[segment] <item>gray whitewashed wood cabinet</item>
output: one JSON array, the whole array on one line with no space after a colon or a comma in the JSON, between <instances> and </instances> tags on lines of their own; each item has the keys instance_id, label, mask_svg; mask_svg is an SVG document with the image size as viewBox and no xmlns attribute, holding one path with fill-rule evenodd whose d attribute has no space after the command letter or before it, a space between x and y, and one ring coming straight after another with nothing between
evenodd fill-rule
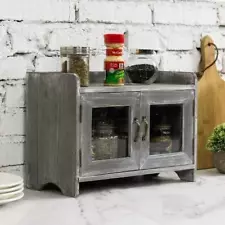
<instances>
[{"instance_id":1,"label":"gray whitewashed wood cabinet","mask_svg":"<svg viewBox=\"0 0 225 225\"><path fill-rule=\"evenodd\" d=\"M76 197L79 193L79 183L90 181L160 173L164 171L175 171L182 181L195 181L196 155L196 86L197 82L195 74L178 72L163 72L159 71L157 81L151 85L142 85L132 84L128 81L124 87L105 87L101 85L103 78L103 73L91 73L91 87L80 87L78 78L75 74L63 73L28 73L27 80L26 145L25 155L26 183L28 188L40 190L47 184L52 183L58 186L64 195Z\"/></svg>"}]
</instances>

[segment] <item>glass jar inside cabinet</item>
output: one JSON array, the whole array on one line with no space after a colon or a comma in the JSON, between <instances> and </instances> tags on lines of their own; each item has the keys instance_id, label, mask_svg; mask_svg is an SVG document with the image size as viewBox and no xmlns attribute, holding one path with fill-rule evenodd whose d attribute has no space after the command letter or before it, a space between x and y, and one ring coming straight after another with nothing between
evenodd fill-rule
<instances>
[{"instance_id":1,"label":"glass jar inside cabinet","mask_svg":"<svg viewBox=\"0 0 225 225\"><path fill-rule=\"evenodd\" d=\"M106 108L94 108L92 111L92 144L91 153L93 161L100 160L104 160L128 157L128 111L128 107L108 107Z\"/></svg>"},{"instance_id":2,"label":"glass jar inside cabinet","mask_svg":"<svg viewBox=\"0 0 225 225\"><path fill-rule=\"evenodd\" d=\"M150 117L151 128L150 135L150 154L154 155L155 154L164 154L173 153L177 152L182 151L182 105L152 105L150 111L151 112Z\"/></svg>"}]
</instances>

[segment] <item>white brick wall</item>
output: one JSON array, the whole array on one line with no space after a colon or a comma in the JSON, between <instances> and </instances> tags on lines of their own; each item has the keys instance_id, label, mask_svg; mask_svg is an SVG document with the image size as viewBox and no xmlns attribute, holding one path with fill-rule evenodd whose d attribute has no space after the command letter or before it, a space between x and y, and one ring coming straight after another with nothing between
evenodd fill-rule
<instances>
[{"instance_id":1,"label":"white brick wall","mask_svg":"<svg viewBox=\"0 0 225 225\"><path fill-rule=\"evenodd\" d=\"M80 17L79 21L84 22L96 22L119 23L136 23L147 24L151 25L152 21L152 12L147 0L142 2L140 1L108 1L100 0L102 1L82 0L79 6L80 8Z\"/></svg>"},{"instance_id":2,"label":"white brick wall","mask_svg":"<svg viewBox=\"0 0 225 225\"><path fill-rule=\"evenodd\" d=\"M219 49L218 71L225 72L225 0L210 0L188 1L178 0L174 1L154 0L80 0L1 0L0 15L0 130L0 171L12 171L16 173L22 173L24 133L24 120L26 107L24 102L25 78L26 71L60 71L59 47L63 45L77 45L90 46L92 50L90 65L90 69L95 71L103 70L103 61L105 57L103 35L111 32L122 33L128 30L129 34L129 48L145 48L154 50L153 58L161 70L188 71L197 71L200 55L196 47L200 47L200 38L207 34L213 38Z\"/></svg>"},{"instance_id":3,"label":"white brick wall","mask_svg":"<svg viewBox=\"0 0 225 225\"><path fill-rule=\"evenodd\" d=\"M42 21L50 21L54 22L61 21L74 21L73 2L72 0L19 0L21 1L13 0L1 0L0 15L0 19L2 20L6 20L10 19L15 20L19 20Z\"/></svg>"},{"instance_id":4,"label":"white brick wall","mask_svg":"<svg viewBox=\"0 0 225 225\"><path fill-rule=\"evenodd\" d=\"M8 81L5 86L5 94L4 98L5 106L8 108L21 108L25 107L25 86L24 81L18 81L10 82Z\"/></svg>"},{"instance_id":5,"label":"white brick wall","mask_svg":"<svg viewBox=\"0 0 225 225\"><path fill-rule=\"evenodd\" d=\"M10 45L10 40L8 39L7 28L6 26L2 25L0 27L0 50L1 48L0 54L0 58L4 58L5 56L9 56L11 52Z\"/></svg>"},{"instance_id":6,"label":"white brick wall","mask_svg":"<svg viewBox=\"0 0 225 225\"><path fill-rule=\"evenodd\" d=\"M0 59L0 78L1 80L14 79L24 79L27 69L31 69L32 67L32 55L30 58L18 56L19 57L11 57Z\"/></svg>"},{"instance_id":7,"label":"white brick wall","mask_svg":"<svg viewBox=\"0 0 225 225\"><path fill-rule=\"evenodd\" d=\"M24 160L24 154L23 150L24 144L24 137L19 137L15 136L17 137L1 137L0 140L0 150L1 154L0 161L0 166L3 167L7 167L7 166L23 164Z\"/></svg>"},{"instance_id":8,"label":"white brick wall","mask_svg":"<svg viewBox=\"0 0 225 225\"><path fill-rule=\"evenodd\" d=\"M50 34L51 30L50 28L38 24L22 23L17 22L13 23L9 23L7 24L8 28L8 31L11 37L12 54L13 53L40 53L45 48L46 48L48 41L48 35Z\"/></svg>"},{"instance_id":9,"label":"white brick wall","mask_svg":"<svg viewBox=\"0 0 225 225\"><path fill-rule=\"evenodd\" d=\"M71 46L81 45L86 46L88 41L87 32L87 28L85 25L81 25L77 24L78 25L71 25L71 27L65 28L57 28L53 30L52 29L52 33L50 36L48 42L49 40L48 49L51 50L59 50L60 46L64 46L66 45Z\"/></svg>"},{"instance_id":10,"label":"white brick wall","mask_svg":"<svg viewBox=\"0 0 225 225\"><path fill-rule=\"evenodd\" d=\"M157 24L179 24L196 26L197 25L217 25L218 20L217 13L217 9L215 5L213 4L206 3L202 2L179 2L179 1L175 3L168 3L164 2L158 3L154 5L154 11L153 22Z\"/></svg>"},{"instance_id":11,"label":"white brick wall","mask_svg":"<svg viewBox=\"0 0 225 225\"><path fill-rule=\"evenodd\" d=\"M0 135L3 136L11 136L13 135L18 136L23 136L24 134L24 120L25 114L24 109L11 109L1 113L0 118Z\"/></svg>"},{"instance_id":12,"label":"white brick wall","mask_svg":"<svg viewBox=\"0 0 225 225\"><path fill-rule=\"evenodd\" d=\"M196 51L190 52L178 52L180 53L172 52L166 52L163 54L162 55L160 69L170 71L168 70L177 71L183 71L187 72L192 71L197 71L198 67L199 59L199 54L196 49Z\"/></svg>"},{"instance_id":13,"label":"white brick wall","mask_svg":"<svg viewBox=\"0 0 225 225\"><path fill-rule=\"evenodd\" d=\"M60 71L61 67L60 61L60 57L44 57L42 56L37 58L36 63L35 71L42 72L56 71Z\"/></svg>"}]
</instances>

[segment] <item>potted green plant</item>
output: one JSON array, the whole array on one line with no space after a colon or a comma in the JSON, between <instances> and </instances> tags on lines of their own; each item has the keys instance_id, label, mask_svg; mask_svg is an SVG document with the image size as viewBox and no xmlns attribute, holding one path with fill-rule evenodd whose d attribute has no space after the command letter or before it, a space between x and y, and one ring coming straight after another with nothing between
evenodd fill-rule
<instances>
[{"instance_id":1,"label":"potted green plant","mask_svg":"<svg viewBox=\"0 0 225 225\"><path fill-rule=\"evenodd\" d=\"M213 152L213 158L214 164L217 169L220 173L225 173L225 123L222 123L215 127L212 133L209 137L206 146L209 151Z\"/></svg>"}]
</instances>

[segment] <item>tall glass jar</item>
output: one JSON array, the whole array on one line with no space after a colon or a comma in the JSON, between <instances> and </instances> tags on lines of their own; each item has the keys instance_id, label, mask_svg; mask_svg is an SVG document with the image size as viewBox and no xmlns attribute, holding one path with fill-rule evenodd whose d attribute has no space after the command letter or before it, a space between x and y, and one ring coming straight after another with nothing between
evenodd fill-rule
<instances>
[{"instance_id":1,"label":"tall glass jar","mask_svg":"<svg viewBox=\"0 0 225 225\"><path fill-rule=\"evenodd\" d=\"M90 48L88 47L61 47L60 50L61 59L62 63L62 72L69 73L75 73L80 79L80 85L84 87L90 86L89 85L89 62Z\"/></svg>"}]
</instances>

